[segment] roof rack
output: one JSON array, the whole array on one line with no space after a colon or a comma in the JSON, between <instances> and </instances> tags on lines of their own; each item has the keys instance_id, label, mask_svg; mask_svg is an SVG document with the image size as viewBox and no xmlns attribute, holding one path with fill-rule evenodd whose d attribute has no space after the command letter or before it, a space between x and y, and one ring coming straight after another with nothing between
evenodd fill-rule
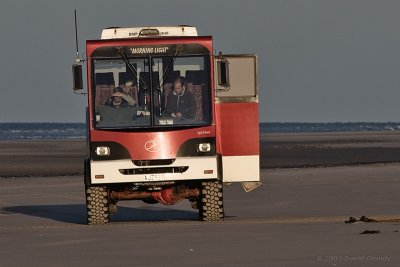
<instances>
[{"instance_id":1,"label":"roof rack","mask_svg":"<svg viewBox=\"0 0 400 267\"><path fill-rule=\"evenodd\" d=\"M187 25L180 25L178 26L156 26L134 27L130 27L126 28L120 27L111 27L103 29L101 36L101 39L108 39L131 38L161 37L176 36L198 36L197 32L196 27L191 26Z\"/></svg>"}]
</instances>

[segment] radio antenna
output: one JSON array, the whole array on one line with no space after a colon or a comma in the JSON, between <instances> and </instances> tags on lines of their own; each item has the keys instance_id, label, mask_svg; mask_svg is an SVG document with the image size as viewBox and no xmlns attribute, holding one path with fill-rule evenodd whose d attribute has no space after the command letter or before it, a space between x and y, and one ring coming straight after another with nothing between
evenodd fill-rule
<instances>
[{"instance_id":1,"label":"radio antenna","mask_svg":"<svg viewBox=\"0 0 400 267\"><path fill-rule=\"evenodd\" d=\"M80 62L79 55L78 40L78 35L77 24L77 20L76 9L74 10L75 24L75 29L76 45L76 62L78 63Z\"/></svg>"}]
</instances>

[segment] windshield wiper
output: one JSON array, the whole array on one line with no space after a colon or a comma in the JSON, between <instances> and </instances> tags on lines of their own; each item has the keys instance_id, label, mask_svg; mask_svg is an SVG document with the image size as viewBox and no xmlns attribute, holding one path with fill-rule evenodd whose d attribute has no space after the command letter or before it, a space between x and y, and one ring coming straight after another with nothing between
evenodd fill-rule
<instances>
[{"instance_id":1,"label":"windshield wiper","mask_svg":"<svg viewBox=\"0 0 400 267\"><path fill-rule=\"evenodd\" d=\"M178 44L175 49L174 53L165 70L163 73L162 79L162 83L163 84L159 83L159 88L163 88L164 85L166 80L168 79L168 77L172 70L173 64L176 59L177 56L179 56L183 49L183 45L182 44Z\"/></svg>"},{"instance_id":2,"label":"windshield wiper","mask_svg":"<svg viewBox=\"0 0 400 267\"><path fill-rule=\"evenodd\" d=\"M123 60L128 67L129 69L132 73L135 78L136 76L138 80L141 87L144 88L145 92L147 92L147 88L146 84L140 76L141 75L138 75L137 69L130 63L126 55L121 47L119 48L117 48L117 50Z\"/></svg>"}]
</instances>

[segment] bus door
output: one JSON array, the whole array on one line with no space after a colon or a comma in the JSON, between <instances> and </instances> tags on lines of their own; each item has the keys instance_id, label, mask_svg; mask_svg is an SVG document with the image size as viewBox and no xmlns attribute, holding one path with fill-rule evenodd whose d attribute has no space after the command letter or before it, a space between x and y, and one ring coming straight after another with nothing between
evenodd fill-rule
<instances>
[{"instance_id":1,"label":"bus door","mask_svg":"<svg viewBox=\"0 0 400 267\"><path fill-rule=\"evenodd\" d=\"M214 79L216 102L215 101L216 121L216 131L217 152L219 157L220 171L220 176L224 182L241 182L245 190L249 191L260 185L259 134L259 113L257 73L257 55L220 55L214 57Z\"/></svg>"}]
</instances>

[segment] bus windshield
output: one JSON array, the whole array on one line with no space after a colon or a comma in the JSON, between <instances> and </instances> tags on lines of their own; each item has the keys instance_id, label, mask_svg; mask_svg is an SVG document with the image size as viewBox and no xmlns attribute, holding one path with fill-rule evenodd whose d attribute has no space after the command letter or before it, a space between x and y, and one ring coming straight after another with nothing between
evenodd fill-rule
<instances>
[{"instance_id":1,"label":"bus windshield","mask_svg":"<svg viewBox=\"0 0 400 267\"><path fill-rule=\"evenodd\" d=\"M102 128L121 129L130 128L185 127L207 125L211 123L211 95L209 69L209 59L207 55L184 56L159 56L127 57L123 54L118 58L97 58L92 60L93 72L93 97L95 117L95 128Z\"/></svg>"}]
</instances>

